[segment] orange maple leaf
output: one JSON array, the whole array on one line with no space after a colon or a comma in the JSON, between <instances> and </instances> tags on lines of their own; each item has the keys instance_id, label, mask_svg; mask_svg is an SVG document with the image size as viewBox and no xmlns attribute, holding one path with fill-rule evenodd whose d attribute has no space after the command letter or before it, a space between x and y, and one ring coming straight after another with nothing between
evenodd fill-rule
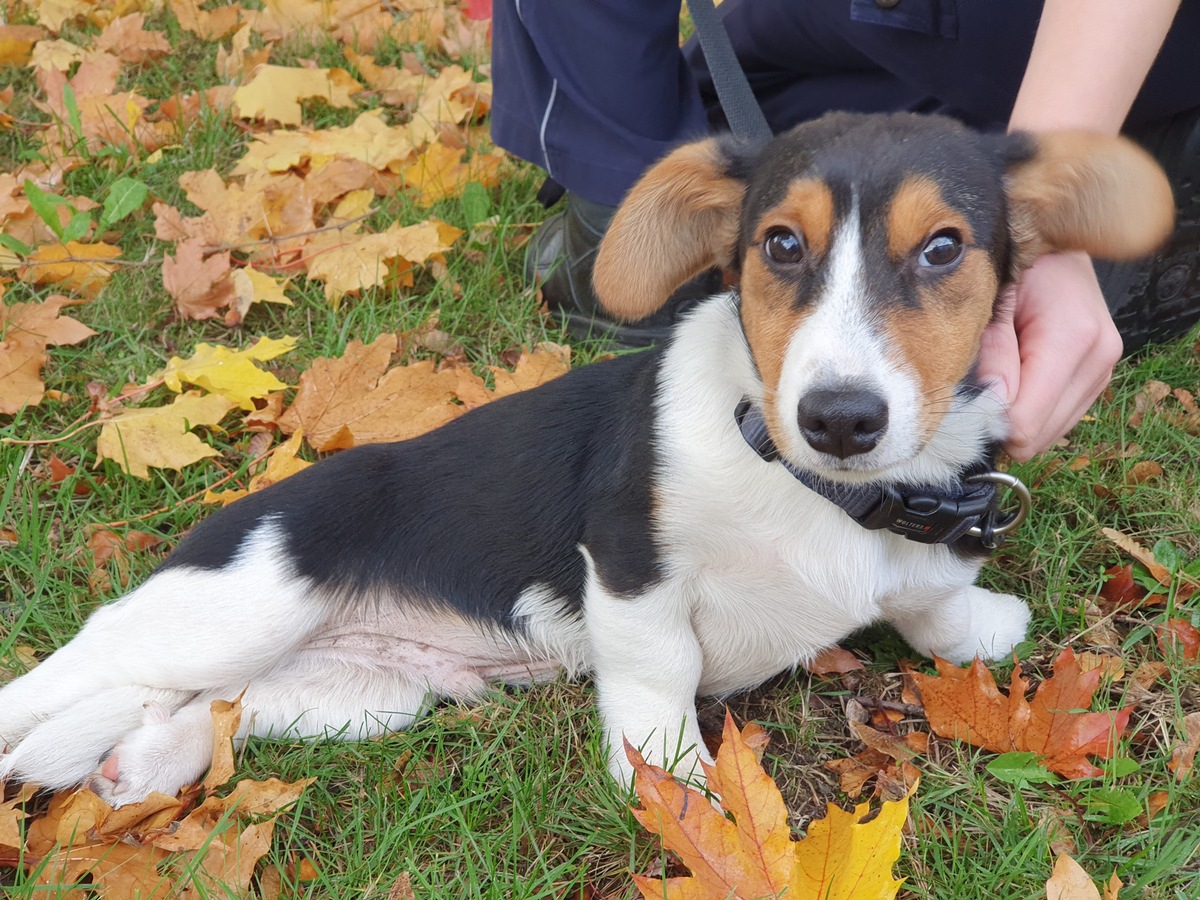
<instances>
[{"instance_id":1,"label":"orange maple leaf","mask_svg":"<svg viewBox=\"0 0 1200 900\"><path fill-rule=\"evenodd\" d=\"M939 676L913 675L923 697L926 713L932 730L940 736L959 739L994 752L1031 751L1040 755L1043 766L1068 778L1096 777L1103 772L1088 761L1088 755L1110 758L1128 722L1133 706L1110 712L1086 712L1103 676L1100 667L1085 672L1069 647L1054 661L1054 675L1040 684L1031 702L1025 698L1028 683L1017 666L1013 672L1007 697L999 691L990 671L977 659L965 670L935 658Z\"/></svg>"},{"instance_id":2,"label":"orange maple leaf","mask_svg":"<svg viewBox=\"0 0 1200 900\"><path fill-rule=\"evenodd\" d=\"M13 414L26 405L34 406L41 402L45 389L39 373L47 358L46 346L78 343L97 333L75 319L60 314L62 307L81 303L60 295L52 295L40 303L19 303L7 306L0 300L0 413Z\"/></svg>"},{"instance_id":3,"label":"orange maple leaf","mask_svg":"<svg viewBox=\"0 0 1200 900\"><path fill-rule=\"evenodd\" d=\"M753 739L754 725L739 732L727 711L722 743L714 766L703 765L710 785L721 796L722 813L702 794L676 781L668 772L648 764L627 741L624 748L636 772L635 787L643 808L631 810L643 827L661 837L665 846L681 858L693 875L663 880L634 874L634 882L647 900L732 900L782 896L798 900L891 900L902 884L891 872L900 851L901 830L907 817L908 797L894 803L885 803L871 822L863 823L870 807L863 803L850 813L830 804L826 818L812 822L804 839L793 842L781 793L760 765L759 754L766 741Z\"/></svg>"}]
</instances>

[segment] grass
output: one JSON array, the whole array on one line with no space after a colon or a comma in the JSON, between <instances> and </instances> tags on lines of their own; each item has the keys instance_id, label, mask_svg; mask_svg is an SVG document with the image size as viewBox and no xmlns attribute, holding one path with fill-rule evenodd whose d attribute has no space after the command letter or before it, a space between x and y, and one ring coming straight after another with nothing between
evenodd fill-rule
<instances>
[{"instance_id":1,"label":"grass","mask_svg":"<svg viewBox=\"0 0 1200 900\"><path fill-rule=\"evenodd\" d=\"M475 707L444 706L410 732L358 744L253 742L244 750L239 776L317 779L277 826L270 858L284 869L306 857L316 865L316 880L284 884L296 897L385 897L399 874L409 873L417 897L632 898L628 870L657 871L664 865L659 846L636 825L605 775L589 685L560 682L525 691L497 691ZM1200 709L1200 666L1174 659L1162 681L1138 695L1120 681L1101 693L1101 704L1139 703L1121 754L1139 762L1138 771L1088 784L1009 785L985 771L992 755L934 738L899 865L905 898L1041 898L1051 863L1047 822L1056 815L1080 862L1098 879L1116 870L1130 886L1121 897L1200 899L1200 778L1179 784L1165 767L1184 713ZM98 381L110 396L127 383L138 383L201 340L245 346L261 335L298 335L301 345L276 368L291 383L314 357L340 354L349 340L418 327L434 312L476 365L497 364L509 348L565 338L538 310L538 299L523 283L520 239L543 214L533 201L538 175L525 167L490 199L500 225L492 242L448 256L448 278L419 274L415 287L400 294L378 289L331 311L318 284L297 284L294 307L253 308L243 329L176 320L156 263L163 253L148 212L120 224L123 259L154 263L123 267L97 300L72 312L99 333L83 345L53 349L44 376L48 386L70 396L0 419L0 437L24 440L62 435L88 410L87 385ZM1014 470L1036 489L1035 516L984 570L984 584L1028 598L1036 614L1024 666L1039 677L1062 646L1088 647L1087 605L1120 555L1100 534L1100 527L1118 528L1147 542L1168 539L1188 561L1200 557L1200 455L1196 439L1153 414L1137 429L1128 424L1135 396L1149 378L1196 391L1200 384L1195 334L1121 364L1108 394L1063 445ZM247 467L245 437L210 435L222 456L177 472L154 470L148 482L125 476L108 460L94 467L94 430L45 445L0 444L0 527L15 531L17 545L0 550L0 668L16 674L23 653L46 654L72 637L91 611L149 573L162 553L133 554L95 576L87 541L94 527L155 531L170 546L209 509L189 499L217 479ZM878 627L848 642L869 662L867 672L838 679L788 673L729 704L740 719L761 721L774 735L766 760L800 829L829 802L848 802L821 762L856 751L841 708L848 695L899 699L898 661L913 655L891 631ZM162 201L186 208L179 174L212 166L226 172L243 152L247 136L226 114L208 113L156 164L134 156L99 158L69 174L69 190L100 196L121 173L141 178ZM157 100L214 83L214 45L198 42L163 13L149 24L164 27L180 51L157 65L126 73L122 84ZM1153 630L1166 616L1160 606L1127 614L1114 624L1127 670L1162 655ZM417 221L431 214L465 228L465 211L457 199L423 211L396 195L374 225ZM14 113L27 124L47 120L29 101L35 86L24 69L0 68L0 86L15 87ZM1169 791L1171 801L1151 820L1112 821L1111 792L1132 797L1141 812L1156 791ZM0 171L38 152L31 125L0 132ZM346 65L336 44L291 42L277 59ZM1127 488L1130 466L1148 458L1163 465L1160 478ZM41 475L52 452L79 470L56 486ZM25 874L4 869L0 882L13 897L36 896ZM352 112L310 107L308 121L321 126L348 124ZM42 299L53 291L7 283L6 303ZM1169 614L1200 624L1200 610L1193 601L1171 605ZM704 722L718 726L722 705L703 703ZM578 346L577 361L588 362L607 348ZM388 45L381 58L396 63L402 48Z\"/></svg>"}]
</instances>

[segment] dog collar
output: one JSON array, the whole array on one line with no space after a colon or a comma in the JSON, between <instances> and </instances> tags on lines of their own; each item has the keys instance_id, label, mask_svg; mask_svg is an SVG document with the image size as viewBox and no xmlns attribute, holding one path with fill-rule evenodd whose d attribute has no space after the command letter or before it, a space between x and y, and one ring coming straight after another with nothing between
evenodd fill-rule
<instances>
[{"instance_id":1,"label":"dog collar","mask_svg":"<svg viewBox=\"0 0 1200 900\"><path fill-rule=\"evenodd\" d=\"M1025 519L1031 507L1029 490L1016 477L993 470L994 448L982 459L963 468L956 483L950 490L927 485L887 484L847 484L835 482L795 466L781 456L769 434L761 411L746 398L736 406L735 419L743 438L765 462L778 462L803 485L843 510L865 529L885 529L917 542L950 544L965 538L973 538L986 550L996 549ZM1020 503L1015 511L1005 513L999 508L1000 486L1010 488Z\"/></svg>"}]
</instances>

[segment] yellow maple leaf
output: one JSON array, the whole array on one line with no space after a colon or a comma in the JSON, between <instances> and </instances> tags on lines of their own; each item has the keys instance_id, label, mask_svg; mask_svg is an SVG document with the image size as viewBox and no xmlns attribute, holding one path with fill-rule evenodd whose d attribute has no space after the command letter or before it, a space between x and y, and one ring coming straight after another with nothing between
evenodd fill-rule
<instances>
[{"instance_id":1,"label":"yellow maple leaf","mask_svg":"<svg viewBox=\"0 0 1200 900\"><path fill-rule=\"evenodd\" d=\"M126 62L135 63L143 63L167 55L172 49L162 32L144 30L145 14L140 11L114 19L106 26L93 45L95 49L111 53Z\"/></svg>"},{"instance_id":2,"label":"yellow maple leaf","mask_svg":"<svg viewBox=\"0 0 1200 900\"><path fill-rule=\"evenodd\" d=\"M244 409L254 409L253 399L288 387L274 375L257 367L254 362L271 360L294 349L298 338L288 336L281 339L261 338L253 345L243 350L234 350L225 346L199 343L193 355L186 359L172 356L164 370L154 377L161 378L171 390L182 392L184 382L198 386L210 392L222 395Z\"/></svg>"},{"instance_id":3,"label":"yellow maple leaf","mask_svg":"<svg viewBox=\"0 0 1200 900\"><path fill-rule=\"evenodd\" d=\"M120 256L121 248L105 243L84 244L74 240L64 244L60 243L44 245L35 249L26 259L20 273L22 279L37 285L55 284L65 290L90 298L95 297L107 283L116 267L110 261Z\"/></svg>"},{"instance_id":4,"label":"yellow maple leaf","mask_svg":"<svg viewBox=\"0 0 1200 900\"><path fill-rule=\"evenodd\" d=\"M29 60L35 44L44 43L45 31L37 26L21 25L0 25L0 64L7 65L25 65Z\"/></svg>"},{"instance_id":5,"label":"yellow maple leaf","mask_svg":"<svg viewBox=\"0 0 1200 900\"><path fill-rule=\"evenodd\" d=\"M267 465L262 472L252 477L247 489L232 489L220 492L206 491L201 502L226 506L247 495L266 488L295 474L314 464L298 457L304 435L303 430L296 430L288 440L273 449L267 459Z\"/></svg>"},{"instance_id":6,"label":"yellow maple leaf","mask_svg":"<svg viewBox=\"0 0 1200 900\"><path fill-rule=\"evenodd\" d=\"M356 105L351 96L364 87L343 69L305 69L264 64L256 73L253 79L235 91L234 100L241 118L274 120L283 125L299 125L302 120L301 99L321 98L334 107L351 108Z\"/></svg>"},{"instance_id":7,"label":"yellow maple leaf","mask_svg":"<svg viewBox=\"0 0 1200 900\"><path fill-rule=\"evenodd\" d=\"M571 347L550 342L543 342L537 346L533 352L522 352L514 368L511 372L501 367L489 366L494 376L495 389L494 396L500 397L535 387L566 373L570 367Z\"/></svg>"},{"instance_id":8,"label":"yellow maple leaf","mask_svg":"<svg viewBox=\"0 0 1200 900\"><path fill-rule=\"evenodd\" d=\"M219 394L200 395L194 391L177 396L169 406L133 409L120 412L103 424L97 443L97 460L112 459L124 471L139 478L149 479L148 466L180 470L184 466L208 457L218 456L219 452L202 441L189 430L197 425L216 425L235 404Z\"/></svg>"},{"instance_id":9,"label":"yellow maple leaf","mask_svg":"<svg viewBox=\"0 0 1200 900\"><path fill-rule=\"evenodd\" d=\"M40 40L33 49L30 55L29 63L33 68L65 72L76 62L80 61L84 55L84 49L66 39Z\"/></svg>"},{"instance_id":10,"label":"yellow maple leaf","mask_svg":"<svg viewBox=\"0 0 1200 900\"><path fill-rule=\"evenodd\" d=\"M211 11L201 9L200 0L169 0L167 4L180 26L208 42L222 39L240 28L249 15L249 11L237 4L221 6Z\"/></svg>"},{"instance_id":11,"label":"yellow maple leaf","mask_svg":"<svg viewBox=\"0 0 1200 900\"><path fill-rule=\"evenodd\" d=\"M407 161L414 151L405 126L389 126L384 119L384 109L364 111L351 125L317 130L277 130L257 135L233 170L233 176L249 175L257 171L284 172L310 162L315 169L334 158L360 160L380 171L398 168Z\"/></svg>"},{"instance_id":12,"label":"yellow maple leaf","mask_svg":"<svg viewBox=\"0 0 1200 900\"><path fill-rule=\"evenodd\" d=\"M421 152L410 165L403 168L402 173L407 185L417 190L417 202L422 206L428 206L440 200L460 194L468 182L477 182L488 188L495 187L499 180L499 170L504 158L502 152L475 153L469 161L464 161L465 151L449 147L439 142L434 142Z\"/></svg>"},{"instance_id":13,"label":"yellow maple leaf","mask_svg":"<svg viewBox=\"0 0 1200 900\"><path fill-rule=\"evenodd\" d=\"M427 76L406 71L395 67L378 65L372 56L358 53L351 47L347 46L344 51L347 59L351 62L367 82L370 87L379 93L382 101L389 106L411 106L416 100L422 85Z\"/></svg>"},{"instance_id":14,"label":"yellow maple leaf","mask_svg":"<svg viewBox=\"0 0 1200 900\"><path fill-rule=\"evenodd\" d=\"M661 836L665 846L679 856L693 875L664 880L634 874L635 883L646 900L747 900L785 895L792 900L892 900L903 883L892 876L892 868L900 853L901 830L907 817L908 798L883 804L876 818L865 824L866 803L850 813L830 804L826 818L812 822L804 839L791 841L785 806L779 790L763 770L754 746L747 738L750 728L740 732L727 712L722 743L714 766L704 765L711 787L720 794L722 807L734 820L714 808L704 795L677 782L668 772L648 764L629 743L625 749L636 772L635 787L642 806L632 812L646 829Z\"/></svg>"},{"instance_id":15,"label":"yellow maple leaf","mask_svg":"<svg viewBox=\"0 0 1200 900\"><path fill-rule=\"evenodd\" d=\"M231 275L234 294L226 320L227 325L240 324L251 306L255 303L266 302L289 306L293 305L292 300L283 292L289 282L279 283L269 275L250 266L234 270Z\"/></svg>"},{"instance_id":16,"label":"yellow maple leaf","mask_svg":"<svg viewBox=\"0 0 1200 900\"><path fill-rule=\"evenodd\" d=\"M390 272L403 271L415 264L423 264L431 260L444 261L444 254L464 232L437 220L429 220L410 226L395 224L383 232L347 238L334 234L321 241L312 241L307 270L309 278L324 281L327 300L336 308L345 294L384 284ZM389 269L389 263L397 264Z\"/></svg>"},{"instance_id":17,"label":"yellow maple leaf","mask_svg":"<svg viewBox=\"0 0 1200 900\"><path fill-rule=\"evenodd\" d=\"M475 82L472 74L454 64L444 67L434 78L427 78L417 87L418 99L409 124L409 137L412 145L419 146L436 141L441 125L456 125L485 112L490 107L491 85L485 82Z\"/></svg>"},{"instance_id":18,"label":"yellow maple leaf","mask_svg":"<svg viewBox=\"0 0 1200 900\"><path fill-rule=\"evenodd\" d=\"M58 32L64 24L86 14L92 6L91 0L41 0L36 5L38 16L38 23L54 33Z\"/></svg>"}]
</instances>

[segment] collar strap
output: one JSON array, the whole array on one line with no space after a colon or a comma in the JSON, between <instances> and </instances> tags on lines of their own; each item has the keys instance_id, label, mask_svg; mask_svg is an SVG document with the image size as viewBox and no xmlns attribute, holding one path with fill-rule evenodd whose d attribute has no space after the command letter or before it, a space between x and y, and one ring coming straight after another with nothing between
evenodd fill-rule
<instances>
[{"instance_id":1,"label":"collar strap","mask_svg":"<svg viewBox=\"0 0 1200 900\"><path fill-rule=\"evenodd\" d=\"M769 434L761 411L746 398L735 409L735 419L745 440L765 462L778 462L803 485L843 510L865 529L884 529L921 543L953 543L965 537L975 538L985 550L995 549L1023 520L1029 509L1029 492L1018 480L1002 473L993 472L994 448L988 455L963 469L956 484L950 489L925 485L885 484L848 484L831 481L811 472L796 467L780 455ZM999 512L997 483L1005 484L1016 492L1022 504L1017 512L1003 516Z\"/></svg>"}]
</instances>

